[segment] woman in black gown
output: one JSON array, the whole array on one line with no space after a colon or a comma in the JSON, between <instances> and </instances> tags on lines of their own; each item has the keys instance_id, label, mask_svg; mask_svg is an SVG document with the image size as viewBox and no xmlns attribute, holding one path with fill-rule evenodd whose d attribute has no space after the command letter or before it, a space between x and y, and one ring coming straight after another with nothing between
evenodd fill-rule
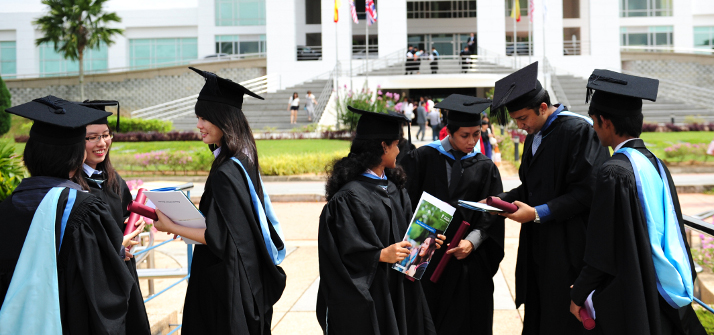
<instances>
[{"instance_id":1,"label":"woman in black gown","mask_svg":"<svg viewBox=\"0 0 714 335\"><path fill-rule=\"evenodd\" d=\"M269 200L263 193L255 142L249 125L241 109L244 94L263 99L237 84L212 73L190 68L206 78L206 83L199 95L195 110L198 120L197 126L204 142L212 148L216 157L209 174L199 208L206 218L206 228L188 228L175 224L158 210L159 219L154 226L159 230L176 234L201 243L194 248L190 279L185 298L182 334L270 334L273 308L285 288L286 276L278 265L286 255L279 225L273 214Z\"/></svg>"},{"instance_id":2,"label":"woman in black gown","mask_svg":"<svg viewBox=\"0 0 714 335\"><path fill-rule=\"evenodd\" d=\"M405 116L395 113L384 114L367 112L349 107L351 111L361 114L349 155L335 162L330 172L326 187L327 202L320 217L318 244L319 249L320 283L316 313L319 322L325 334L378 334L382 335L435 334L434 327L419 283L405 279L405 275L391 268L392 264L402 261L409 253L410 242L403 240L411 215L411 203L405 188L406 176L401 168L396 165L401 124ZM444 236L439 234L438 244L443 243Z\"/></svg>"}]
</instances>

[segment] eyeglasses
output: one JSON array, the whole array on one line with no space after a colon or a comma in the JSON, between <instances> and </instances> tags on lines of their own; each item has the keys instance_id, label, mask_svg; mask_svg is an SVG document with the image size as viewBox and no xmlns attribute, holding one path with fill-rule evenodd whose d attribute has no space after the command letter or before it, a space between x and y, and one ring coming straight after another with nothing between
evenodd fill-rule
<instances>
[{"instance_id":1,"label":"eyeglasses","mask_svg":"<svg viewBox=\"0 0 714 335\"><path fill-rule=\"evenodd\" d=\"M104 134L102 135L92 135L85 138L87 142L98 143L102 138L105 142L109 142L112 140L113 136L112 134Z\"/></svg>"}]
</instances>

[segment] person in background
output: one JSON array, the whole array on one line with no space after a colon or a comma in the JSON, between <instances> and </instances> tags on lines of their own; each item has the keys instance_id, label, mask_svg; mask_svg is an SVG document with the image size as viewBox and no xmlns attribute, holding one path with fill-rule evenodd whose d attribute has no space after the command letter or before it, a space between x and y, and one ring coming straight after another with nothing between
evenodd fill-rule
<instances>
[{"instance_id":1,"label":"person in background","mask_svg":"<svg viewBox=\"0 0 714 335\"><path fill-rule=\"evenodd\" d=\"M406 54L405 71L405 75L408 75L413 74L414 70L415 71L414 67L415 59L415 55L416 51L415 51L413 46L409 46Z\"/></svg>"},{"instance_id":2,"label":"person in background","mask_svg":"<svg viewBox=\"0 0 714 335\"><path fill-rule=\"evenodd\" d=\"M421 141L424 141L425 130L427 119L425 104L422 97L420 102L419 100L419 105L417 109L416 122L419 127L419 129L415 136L415 138ZM421 133L421 138L419 137Z\"/></svg>"},{"instance_id":3,"label":"person in background","mask_svg":"<svg viewBox=\"0 0 714 335\"><path fill-rule=\"evenodd\" d=\"M434 102L430 96L428 96L427 95L426 100L427 113L432 113L430 112L434 111Z\"/></svg>"},{"instance_id":4,"label":"person in background","mask_svg":"<svg viewBox=\"0 0 714 335\"><path fill-rule=\"evenodd\" d=\"M242 110L243 96L247 95L259 99L264 99L235 82L217 76L213 73L190 67L194 71L205 78L205 83L198 96L195 108L197 123L203 142L211 148L215 157L198 207L205 217L206 228L189 228L174 223L160 211L156 210L159 220L153 223L158 230L178 235L199 242L194 248L190 280L186 292L183 313L182 334L270 334L273 314L273 306L281 296L286 286L286 274L279 265L285 257L286 250L280 226L270 201L262 186L258 153L250 126Z\"/></svg>"},{"instance_id":5,"label":"person in background","mask_svg":"<svg viewBox=\"0 0 714 335\"><path fill-rule=\"evenodd\" d=\"M0 204L0 224L4 239L0 249L0 334L151 334L150 326L139 287L126 265L123 254L132 236L124 237L108 204L86 191L88 187L81 175L86 153L86 125L107 118L111 113L85 107L50 95L5 110L9 113L33 120L29 139L24 149L23 161L31 176L23 179L11 195Z\"/></svg>"},{"instance_id":6,"label":"person in background","mask_svg":"<svg viewBox=\"0 0 714 335\"><path fill-rule=\"evenodd\" d=\"M430 67L432 72L430 73L435 74L436 74L438 70L438 66L439 54L437 50L433 47L432 46L431 52L429 57L430 61Z\"/></svg>"},{"instance_id":7,"label":"person in background","mask_svg":"<svg viewBox=\"0 0 714 335\"><path fill-rule=\"evenodd\" d=\"M462 73L467 73L470 67L471 57L472 53L469 51L469 47L465 46L463 50L460 53L460 59L462 71Z\"/></svg>"},{"instance_id":8,"label":"person in background","mask_svg":"<svg viewBox=\"0 0 714 335\"><path fill-rule=\"evenodd\" d=\"M674 183L667 167L650 151L639 137L643 125L642 99L656 101L659 80L633 76L606 70L595 70L590 77L587 86L586 101L593 90L588 113L594 120L594 128L602 146L614 148L614 155L602 164L599 170L590 214L584 258L585 265L572 286L570 311L579 321L581 307L588 304L591 317L596 319L596 330L603 334L707 334L692 307L696 274L686 235L683 218Z\"/></svg>"},{"instance_id":9,"label":"person in background","mask_svg":"<svg viewBox=\"0 0 714 335\"><path fill-rule=\"evenodd\" d=\"M473 55L477 53L477 43L476 38L474 33L471 33L469 38L467 40L467 45L470 53Z\"/></svg>"},{"instance_id":10,"label":"person in background","mask_svg":"<svg viewBox=\"0 0 714 335\"><path fill-rule=\"evenodd\" d=\"M298 113L299 105L300 100L297 92L294 92L292 96L289 101L288 109L290 112L290 123L292 124L296 124L297 122Z\"/></svg>"},{"instance_id":11,"label":"person in background","mask_svg":"<svg viewBox=\"0 0 714 335\"><path fill-rule=\"evenodd\" d=\"M487 119L483 120L482 119L481 128L481 141L483 145L484 149L484 155L488 157L488 158L492 158L492 145L490 141L490 139L494 136L490 133L489 124L489 123Z\"/></svg>"},{"instance_id":12,"label":"person in background","mask_svg":"<svg viewBox=\"0 0 714 335\"><path fill-rule=\"evenodd\" d=\"M315 107L317 104L317 102L314 95L313 95L311 91L307 91L306 99L306 103L305 105L309 123L313 120L314 115Z\"/></svg>"},{"instance_id":13,"label":"person in background","mask_svg":"<svg viewBox=\"0 0 714 335\"><path fill-rule=\"evenodd\" d=\"M428 119L432 130L432 141L434 141L438 140L439 136L439 131L441 128L441 119L439 109L435 108L432 111L427 114Z\"/></svg>"}]
</instances>

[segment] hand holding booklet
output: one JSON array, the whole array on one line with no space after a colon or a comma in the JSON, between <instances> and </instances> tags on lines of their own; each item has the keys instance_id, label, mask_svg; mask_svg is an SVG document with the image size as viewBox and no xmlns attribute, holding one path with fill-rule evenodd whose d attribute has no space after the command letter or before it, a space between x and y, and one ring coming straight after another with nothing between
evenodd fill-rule
<instances>
[{"instance_id":1,"label":"hand holding booklet","mask_svg":"<svg viewBox=\"0 0 714 335\"><path fill-rule=\"evenodd\" d=\"M421 197L403 240L411 243L410 252L408 256L402 261L394 264L392 268L403 273L408 276L418 280L422 277L436 249L436 236L445 232L454 215L456 209L450 205L429 194L424 192Z\"/></svg>"},{"instance_id":2,"label":"hand holding booklet","mask_svg":"<svg viewBox=\"0 0 714 335\"><path fill-rule=\"evenodd\" d=\"M182 226L192 228L206 228L205 218L203 215L183 192L177 191L144 191L144 195L149 199L147 206L153 207L159 210L175 223ZM182 237L187 244L199 244L201 243Z\"/></svg>"}]
</instances>

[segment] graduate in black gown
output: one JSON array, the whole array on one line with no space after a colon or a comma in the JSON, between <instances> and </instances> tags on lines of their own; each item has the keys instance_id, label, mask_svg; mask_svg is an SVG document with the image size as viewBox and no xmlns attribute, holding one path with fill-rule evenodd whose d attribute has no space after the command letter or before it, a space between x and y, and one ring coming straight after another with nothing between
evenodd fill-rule
<instances>
[{"instance_id":1,"label":"graduate in black gown","mask_svg":"<svg viewBox=\"0 0 714 335\"><path fill-rule=\"evenodd\" d=\"M595 70L588 80L588 94L594 90L588 112L595 121L594 127L603 146L614 148L615 154L601 166L597 176L597 182L590 217L585 254L585 266L573 286L571 312L579 317L579 310L586 302L595 308L596 333L607 334L706 334L692 307L693 281L696 275L684 228L684 224L675 187L668 169L647 148L639 137L643 122L642 99L656 101L658 80L633 76L605 70Z\"/></svg>"},{"instance_id":2,"label":"graduate in black gown","mask_svg":"<svg viewBox=\"0 0 714 335\"><path fill-rule=\"evenodd\" d=\"M361 115L349 155L335 162L329 173L326 189L327 202L320 217L318 241L320 280L316 313L324 334L397 335L416 334L436 334L419 281L413 282L406 279L404 274L391 268L393 264L402 260L408 255L411 244L403 239L412 215L410 201L405 188L406 177L402 169L396 165L400 128L405 116L392 112L382 114L363 111L349 106L350 110ZM444 235L437 235L437 245L443 243Z\"/></svg>"},{"instance_id":3,"label":"graduate in black gown","mask_svg":"<svg viewBox=\"0 0 714 335\"><path fill-rule=\"evenodd\" d=\"M491 100L456 94L452 94L435 106L449 111L446 125L449 135L441 141L436 141L412 151L399 162L408 175L407 189L412 203L418 203L422 192L426 192L453 206L457 209L451 222L445 233L448 243L457 243L458 247L451 250L455 257L449 263L438 283L429 281L436 265L427 268L422 280L422 286L425 292L438 334L491 334L493 327L493 278L504 255L504 218L488 215L458 206L458 200L476 201L502 192L502 181L498 170L494 163L480 152L481 112L490 106ZM465 238L459 242L451 240L463 220L471 224ZM431 263L438 264L444 254L443 250L435 252Z\"/></svg>"},{"instance_id":4,"label":"graduate in black gown","mask_svg":"<svg viewBox=\"0 0 714 335\"><path fill-rule=\"evenodd\" d=\"M199 207L206 219L206 229L184 227L174 223L158 210L155 226L158 230L176 234L201 243L195 246L190 277L184 307L182 334L270 334L273 311L273 306L281 296L286 284L285 272L278 266L285 256L285 249L281 231L268 197L263 192L256 146L250 127L241 109L244 93L256 98L263 99L238 84L209 72L190 68L205 78L206 82L198 97L195 110L198 119L197 126L204 142L213 148L216 158L211 169Z\"/></svg>"},{"instance_id":5,"label":"graduate in black gown","mask_svg":"<svg viewBox=\"0 0 714 335\"><path fill-rule=\"evenodd\" d=\"M120 231L124 232L129 215L128 205L134 200L126 183L113 167L109 155L111 147L113 136L109 127L107 118L102 118L87 125L86 148L86 156L82 171L82 176L86 181L89 187L89 192L99 198L108 205ZM104 111L107 106L119 105L117 101L85 101L80 105ZM125 261L138 284L138 278L136 270L136 261L128 250L125 254ZM144 220L140 219L135 223L140 233L143 229ZM139 242L131 241L132 245Z\"/></svg>"},{"instance_id":6,"label":"graduate in black gown","mask_svg":"<svg viewBox=\"0 0 714 335\"><path fill-rule=\"evenodd\" d=\"M504 126L510 117L520 128L528 132L524 145L522 160L519 170L520 186L497 196L505 201L512 202L518 206L518 212L505 216L521 224L516 270L516 307L525 304L525 313L523 334L576 334L584 330L581 324L568 313L570 301L570 288L582 268L585 243L585 236L595 184L595 173L599 167L609 156L609 152L601 146L589 118L570 112L561 104L551 104L549 95L537 79L538 67L536 62L496 82L491 117Z\"/></svg>"},{"instance_id":7,"label":"graduate in black gown","mask_svg":"<svg viewBox=\"0 0 714 335\"><path fill-rule=\"evenodd\" d=\"M0 247L0 328L2 334L29 334L46 333L36 327L44 327L48 333L81 334L150 334L149 324L139 287L124 263L122 254L124 250L122 235L107 204L84 190L88 188L80 176L85 152L85 124L107 117L108 113L77 105L51 96L7 109L7 112L35 120L22 158L32 177L25 178L9 197L0 204L1 227L3 231L4 240ZM37 243L47 237L50 243ZM39 231L49 232L49 236L36 233ZM41 256L33 259L32 254Z\"/></svg>"}]
</instances>

